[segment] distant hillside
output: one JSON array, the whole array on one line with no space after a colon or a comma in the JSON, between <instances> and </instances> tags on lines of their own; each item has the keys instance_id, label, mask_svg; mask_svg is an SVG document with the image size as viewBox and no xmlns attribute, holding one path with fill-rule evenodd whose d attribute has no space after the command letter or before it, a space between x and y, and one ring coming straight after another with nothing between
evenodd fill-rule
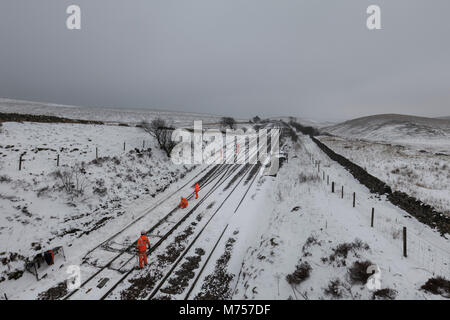
<instances>
[{"instance_id":1,"label":"distant hillside","mask_svg":"<svg viewBox=\"0 0 450 320\"><path fill-rule=\"evenodd\" d=\"M177 124L188 124L195 120L202 120L206 123L211 122L217 122L222 117L213 115L196 113L166 111L143 109L132 109L126 108L122 109L114 108L99 108L81 107L44 103L0 98L0 113L10 113L32 115L52 116L71 119L76 119L92 121L115 122L120 122L132 124L136 124L144 120L148 121L157 117L161 117Z\"/></svg>"},{"instance_id":2,"label":"distant hillside","mask_svg":"<svg viewBox=\"0 0 450 320\"><path fill-rule=\"evenodd\" d=\"M305 126L309 126L317 128L320 128L330 126L335 123L331 122L325 121L316 121L314 120L297 117L279 116L272 116L274 117L270 117L267 119L274 120L280 120L288 123L292 120Z\"/></svg>"},{"instance_id":3,"label":"distant hillside","mask_svg":"<svg viewBox=\"0 0 450 320\"><path fill-rule=\"evenodd\" d=\"M405 141L414 142L414 140L421 141L439 139L450 139L450 120L444 119L431 118L394 114L382 114L380 115L369 116L351 120L335 125L323 128L322 131L335 135L351 138L385 141Z\"/></svg>"}]
</instances>

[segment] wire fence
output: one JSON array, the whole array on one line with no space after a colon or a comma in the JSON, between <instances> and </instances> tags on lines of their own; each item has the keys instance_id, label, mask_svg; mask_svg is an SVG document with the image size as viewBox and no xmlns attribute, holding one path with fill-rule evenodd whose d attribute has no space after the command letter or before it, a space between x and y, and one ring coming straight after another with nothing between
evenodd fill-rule
<instances>
[{"instance_id":1,"label":"wire fence","mask_svg":"<svg viewBox=\"0 0 450 320\"><path fill-rule=\"evenodd\" d=\"M417 233L407 228L405 239L403 232L405 225L406 227L405 219L410 219L401 215L397 217L388 216L375 207L367 207L367 215L363 215L367 223L368 227L372 227L383 235L383 237L399 249L399 256L405 256L413 260L419 265L433 274L433 276L441 276L450 279L450 248L445 248L425 239L422 235L423 231ZM312 163L322 180L326 184L331 194L333 183L336 196L344 201L348 201L353 202L353 192L348 190L342 189L343 185L338 185L323 168L320 164L320 161L316 160L310 154ZM359 200L354 203L360 208L363 206ZM424 225L422 230L426 229Z\"/></svg>"}]
</instances>

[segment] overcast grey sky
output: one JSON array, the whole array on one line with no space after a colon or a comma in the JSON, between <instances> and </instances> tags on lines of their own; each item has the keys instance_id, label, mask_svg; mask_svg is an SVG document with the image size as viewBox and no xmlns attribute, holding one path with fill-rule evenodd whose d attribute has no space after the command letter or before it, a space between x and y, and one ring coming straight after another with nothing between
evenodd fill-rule
<instances>
[{"instance_id":1,"label":"overcast grey sky","mask_svg":"<svg viewBox=\"0 0 450 320\"><path fill-rule=\"evenodd\" d=\"M23 99L86 106L132 107L215 113L240 117L254 116L291 115L322 120L337 120L379 113L400 113L431 116L450 116L450 0L444 0L231 0L0 0L0 97ZM366 27L366 7L375 3L382 8L382 31L369 31ZM71 4L79 4L82 11L82 31L66 30L66 7Z\"/></svg>"}]
</instances>

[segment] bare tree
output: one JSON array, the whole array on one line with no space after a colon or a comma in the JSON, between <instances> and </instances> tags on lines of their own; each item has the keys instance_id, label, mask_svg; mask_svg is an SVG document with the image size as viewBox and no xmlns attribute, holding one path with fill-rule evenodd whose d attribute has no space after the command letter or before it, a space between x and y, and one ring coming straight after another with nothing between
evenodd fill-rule
<instances>
[{"instance_id":1,"label":"bare tree","mask_svg":"<svg viewBox=\"0 0 450 320\"><path fill-rule=\"evenodd\" d=\"M258 123L261 122L261 118L258 116L256 116L252 118L252 122L254 123Z\"/></svg>"},{"instance_id":2,"label":"bare tree","mask_svg":"<svg viewBox=\"0 0 450 320\"><path fill-rule=\"evenodd\" d=\"M63 188L66 192L69 195L73 198L83 195L88 182L85 176L81 167L77 163L77 165L60 170L56 171L55 175L60 181Z\"/></svg>"},{"instance_id":3,"label":"bare tree","mask_svg":"<svg viewBox=\"0 0 450 320\"><path fill-rule=\"evenodd\" d=\"M153 120L149 123L144 121L140 124L143 130L155 137L161 149L166 152L167 156L170 157L171 151L175 147L176 143L172 139L172 133L174 129L172 125L165 120L160 118L156 118L158 119Z\"/></svg>"},{"instance_id":4,"label":"bare tree","mask_svg":"<svg viewBox=\"0 0 450 320\"><path fill-rule=\"evenodd\" d=\"M236 122L234 118L230 117L223 117L220 122L222 126L226 128L229 127L230 129L234 129L236 125Z\"/></svg>"}]
</instances>

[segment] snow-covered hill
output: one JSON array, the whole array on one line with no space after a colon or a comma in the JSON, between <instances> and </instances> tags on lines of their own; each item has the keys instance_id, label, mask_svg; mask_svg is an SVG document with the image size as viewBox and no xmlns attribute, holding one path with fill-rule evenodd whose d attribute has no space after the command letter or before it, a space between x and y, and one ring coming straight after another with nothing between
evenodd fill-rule
<instances>
[{"instance_id":1,"label":"snow-covered hill","mask_svg":"<svg viewBox=\"0 0 450 320\"><path fill-rule=\"evenodd\" d=\"M363 139L388 142L415 144L441 144L441 142L450 141L450 120L394 114L382 114L354 119L336 125L323 128L323 131L335 135L348 138Z\"/></svg>"}]
</instances>

